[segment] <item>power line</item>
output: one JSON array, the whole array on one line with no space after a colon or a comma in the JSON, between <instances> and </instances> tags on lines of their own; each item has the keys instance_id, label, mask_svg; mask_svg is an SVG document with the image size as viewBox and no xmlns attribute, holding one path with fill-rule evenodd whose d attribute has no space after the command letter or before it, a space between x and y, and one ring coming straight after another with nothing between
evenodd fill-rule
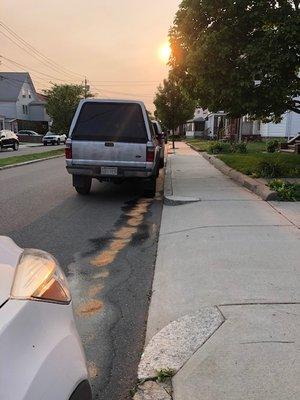
<instances>
[{"instance_id":1,"label":"power line","mask_svg":"<svg viewBox=\"0 0 300 400\"><path fill-rule=\"evenodd\" d=\"M92 80L93 82L98 83L157 83L157 80Z\"/></svg>"},{"instance_id":2,"label":"power line","mask_svg":"<svg viewBox=\"0 0 300 400\"><path fill-rule=\"evenodd\" d=\"M3 35L24 51L48 67L58 72L71 76L74 80L74 76L79 77L82 79L84 75L83 74L79 74L68 69L62 66L43 54L20 36L14 31L1 21L0 22L0 26L3 28L19 42L19 43L15 42L11 37L0 31L1 34ZM20 41L23 46L27 48L23 48L20 44Z\"/></svg>"},{"instance_id":3,"label":"power line","mask_svg":"<svg viewBox=\"0 0 300 400\"><path fill-rule=\"evenodd\" d=\"M68 81L63 79L58 78L48 74L42 72L27 66L23 64L17 62L13 60L3 56L4 55L0 55L0 58L2 58L10 63L11 63L17 66L22 68L26 68L29 71L33 71L39 74L55 80L60 81L66 83L68 83ZM70 80L69 81L70 83Z\"/></svg>"},{"instance_id":4,"label":"power line","mask_svg":"<svg viewBox=\"0 0 300 400\"><path fill-rule=\"evenodd\" d=\"M145 94L141 94L124 92L113 91L105 89L104 91L108 93L123 95L130 96L140 96L144 97L149 96L153 96L154 98L154 94L149 93ZM103 89L96 87L96 89L101 90Z\"/></svg>"}]
</instances>

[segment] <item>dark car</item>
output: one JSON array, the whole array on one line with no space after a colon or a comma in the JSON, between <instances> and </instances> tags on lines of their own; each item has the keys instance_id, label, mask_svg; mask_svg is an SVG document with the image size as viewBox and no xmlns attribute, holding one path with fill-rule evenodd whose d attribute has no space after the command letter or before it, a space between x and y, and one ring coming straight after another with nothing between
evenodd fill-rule
<instances>
[{"instance_id":1,"label":"dark car","mask_svg":"<svg viewBox=\"0 0 300 400\"><path fill-rule=\"evenodd\" d=\"M1 130L0 133L0 148L2 151L2 148L13 148L13 150L17 151L19 148L19 141L17 136L13 131L7 130Z\"/></svg>"},{"instance_id":2,"label":"dark car","mask_svg":"<svg viewBox=\"0 0 300 400\"><path fill-rule=\"evenodd\" d=\"M157 120L156 122L155 120L152 122L156 137L161 148L160 153L160 160L159 162L160 168L164 167L164 163L165 147L165 138L160 125Z\"/></svg>"},{"instance_id":3,"label":"dark car","mask_svg":"<svg viewBox=\"0 0 300 400\"><path fill-rule=\"evenodd\" d=\"M17 135L20 136L42 136L37 133L37 132L30 130L21 130L19 131L18 131Z\"/></svg>"}]
</instances>

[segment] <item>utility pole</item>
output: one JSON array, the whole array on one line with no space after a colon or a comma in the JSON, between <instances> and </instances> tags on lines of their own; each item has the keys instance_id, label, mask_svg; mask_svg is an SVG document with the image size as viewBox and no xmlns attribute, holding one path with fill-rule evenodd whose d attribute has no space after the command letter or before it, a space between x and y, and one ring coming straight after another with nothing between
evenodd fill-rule
<instances>
[{"instance_id":1,"label":"utility pole","mask_svg":"<svg viewBox=\"0 0 300 400\"><path fill-rule=\"evenodd\" d=\"M87 84L87 79L85 76L84 85L84 96L85 100L87 98L87 94L89 89L89 86Z\"/></svg>"}]
</instances>

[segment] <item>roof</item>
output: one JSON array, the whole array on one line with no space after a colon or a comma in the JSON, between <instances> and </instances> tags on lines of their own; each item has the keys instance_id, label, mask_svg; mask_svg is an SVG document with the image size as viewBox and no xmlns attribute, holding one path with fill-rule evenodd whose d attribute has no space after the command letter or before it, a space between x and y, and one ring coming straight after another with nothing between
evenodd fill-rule
<instances>
[{"instance_id":1,"label":"roof","mask_svg":"<svg viewBox=\"0 0 300 400\"><path fill-rule=\"evenodd\" d=\"M37 94L36 92L38 100L39 100L43 102L47 102L47 96L43 94L37 92Z\"/></svg>"},{"instance_id":2,"label":"roof","mask_svg":"<svg viewBox=\"0 0 300 400\"><path fill-rule=\"evenodd\" d=\"M0 101L15 101L17 100L23 85L26 81L34 87L31 79L29 73L25 72L0 72Z\"/></svg>"}]
</instances>

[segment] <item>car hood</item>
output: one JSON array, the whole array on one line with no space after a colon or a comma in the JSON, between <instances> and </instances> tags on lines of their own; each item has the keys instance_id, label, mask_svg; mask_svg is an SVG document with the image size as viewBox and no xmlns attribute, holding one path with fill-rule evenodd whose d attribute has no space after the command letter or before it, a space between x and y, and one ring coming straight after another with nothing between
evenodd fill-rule
<instances>
[{"instance_id":1,"label":"car hood","mask_svg":"<svg viewBox=\"0 0 300 400\"><path fill-rule=\"evenodd\" d=\"M19 258L23 251L20 247L15 244L13 240L9 238L4 236L0 236L0 307L10 296L11 289L13 282L16 267L18 263Z\"/></svg>"}]
</instances>

